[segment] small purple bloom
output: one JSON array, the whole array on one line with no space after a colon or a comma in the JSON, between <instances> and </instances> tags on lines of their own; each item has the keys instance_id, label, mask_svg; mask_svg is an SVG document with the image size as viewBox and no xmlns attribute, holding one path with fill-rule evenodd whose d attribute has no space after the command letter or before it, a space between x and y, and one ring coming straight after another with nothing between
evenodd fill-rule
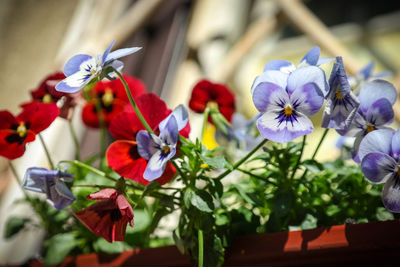
<instances>
[{"instance_id":1,"label":"small purple bloom","mask_svg":"<svg viewBox=\"0 0 400 267\"><path fill-rule=\"evenodd\" d=\"M342 131L338 130L339 134L351 137L356 137L352 151L353 157L356 162L360 162L360 159L357 154L359 149L360 144L365 135L370 132L375 130L388 128L388 124L392 123L394 117L393 104L395 103L397 96L396 90L392 84L386 81L377 79L370 82L366 82L362 87L358 98L360 102L360 106L348 129Z\"/></svg>"},{"instance_id":2,"label":"small purple bloom","mask_svg":"<svg viewBox=\"0 0 400 267\"><path fill-rule=\"evenodd\" d=\"M400 128L396 131L389 129L380 129L367 134L361 142L359 150L359 155L362 161L361 162L362 171L365 177L370 181L378 184L385 183L382 194L383 203L387 209L393 212L400 212Z\"/></svg>"},{"instance_id":3,"label":"small purple bloom","mask_svg":"<svg viewBox=\"0 0 400 267\"><path fill-rule=\"evenodd\" d=\"M342 59L341 57L337 57L336 62L333 67L329 81L330 90L327 96L327 101L324 112L322 122L322 127L327 128L333 128L337 130L346 130L349 126L353 119L356 114L359 105L359 101L352 91L346 75Z\"/></svg>"},{"instance_id":4,"label":"small purple bloom","mask_svg":"<svg viewBox=\"0 0 400 267\"><path fill-rule=\"evenodd\" d=\"M58 210L60 210L73 203L76 199L68 188L63 181L69 182L73 181L74 175L56 170L48 170L44 168L33 167L28 169L25 174L23 183L22 185L24 189L40 193L46 194L47 200L52 206Z\"/></svg>"},{"instance_id":5,"label":"small purple bloom","mask_svg":"<svg viewBox=\"0 0 400 267\"><path fill-rule=\"evenodd\" d=\"M176 153L176 147L180 130L184 128L188 122L188 111L183 105L179 105L170 115L159 124L160 133L159 137L144 130L138 132L136 136L138 151L140 156L148 160L148 164L144 173L143 178L149 181L152 181L160 177L164 171L167 163Z\"/></svg>"},{"instance_id":6,"label":"small purple bloom","mask_svg":"<svg viewBox=\"0 0 400 267\"><path fill-rule=\"evenodd\" d=\"M375 66L374 62L372 61L369 63L354 76L348 76L349 81L352 88L357 87L355 86L361 85L365 82L374 80L375 79L380 79L388 77L392 75L392 72L388 71L384 71L374 74L372 72ZM357 94L357 89L355 91Z\"/></svg>"},{"instance_id":7,"label":"small purple bloom","mask_svg":"<svg viewBox=\"0 0 400 267\"><path fill-rule=\"evenodd\" d=\"M120 49L110 53L110 51L115 42L114 40L103 54L96 57L84 54L78 54L71 58L66 64L63 71L67 78L59 82L55 87L57 91L68 93L73 93L80 90L94 79L98 77L107 66L111 66L119 71L123 68L123 63L117 59L135 52L141 49L141 47L135 47Z\"/></svg>"}]
</instances>

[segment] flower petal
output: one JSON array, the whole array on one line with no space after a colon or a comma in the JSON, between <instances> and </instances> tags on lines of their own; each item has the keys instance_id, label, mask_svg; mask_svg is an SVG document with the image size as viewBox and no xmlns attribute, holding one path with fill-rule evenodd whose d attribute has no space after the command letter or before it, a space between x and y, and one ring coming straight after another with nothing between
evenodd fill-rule
<instances>
[{"instance_id":1,"label":"flower petal","mask_svg":"<svg viewBox=\"0 0 400 267\"><path fill-rule=\"evenodd\" d=\"M65 65L63 71L66 76L70 76L80 71L81 70L81 66L83 62L94 60L95 59L91 56L86 54L78 54L69 59Z\"/></svg>"},{"instance_id":2,"label":"flower petal","mask_svg":"<svg viewBox=\"0 0 400 267\"><path fill-rule=\"evenodd\" d=\"M382 152L382 153L390 155L391 153L391 148L392 136L394 135L394 131L393 130L383 129L379 129L381 130L376 130L371 132L367 134L361 142L358 155L359 155L361 161L367 154L375 152Z\"/></svg>"},{"instance_id":3,"label":"flower petal","mask_svg":"<svg viewBox=\"0 0 400 267\"><path fill-rule=\"evenodd\" d=\"M285 89L287 84L288 74L286 73L281 72L281 71L272 70L270 71L263 72L263 73L256 77L251 88L252 95L255 89L259 84L267 82L270 83L274 84L284 89Z\"/></svg>"},{"instance_id":4,"label":"flower petal","mask_svg":"<svg viewBox=\"0 0 400 267\"><path fill-rule=\"evenodd\" d=\"M134 214L132 207L125 197L122 195L118 195L116 199L116 203L122 215L127 217L132 228L134 225L134 220L133 222Z\"/></svg>"},{"instance_id":5,"label":"flower petal","mask_svg":"<svg viewBox=\"0 0 400 267\"><path fill-rule=\"evenodd\" d=\"M117 50L116 50L112 52L106 57L105 64L107 64L111 61L125 56L129 55L138 51L143 48L141 47L132 47L130 48L125 48Z\"/></svg>"},{"instance_id":6,"label":"flower petal","mask_svg":"<svg viewBox=\"0 0 400 267\"><path fill-rule=\"evenodd\" d=\"M279 71L286 73L289 73L296 69L296 67L290 62L283 60L270 60L264 67L263 72L274 70Z\"/></svg>"},{"instance_id":7,"label":"flower petal","mask_svg":"<svg viewBox=\"0 0 400 267\"><path fill-rule=\"evenodd\" d=\"M328 63L336 59L334 58L329 58L321 57L317 60L319 61L317 62L316 66L319 66L323 64Z\"/></svg>"},{"instance_id":8,"label":"flower petal","mask_svg":"<svg viewBox=\"0 0 400 267\"><path fill-rule=\"evenodd\" d=\"M49 200L51 200L52 204L53 205L55 209L60 210L73 203L76 199L72 193L66 185L62 182L59 181L54 184L56 185L52 187L50 191L51 192L51 196L49 197L48 195Z\"/></svg>"},{"instance_id":9,"label":"flower petal","mask_svg":"<svg viewBox=\"0 0 400 267\"><path fill-rule=\"evenodd\" d=\"M362 171L365 177L370 181L374 183L385 183L393 174L397 165L394 159L388 155L380 152L376 152L372 153L366 154L361 163Z\"/></svg>"},{"instance_id":10,"label":"flower petal","mask_svg":"<svg viewBox=\"0 0 400 267\"><path fill-rule=\"evenodd\" d=\"M63 80L58 83L55 87L57 91L61 92L70 93L74 93L80 90L91 81L91 80L94 76L89 72L85 72L79 71L69 76Z\"/></svg>"},{"instance_id":11,"label":"flower petal","mask_svg":"<svg viewBox=\"0 0 400 267\"><path fill-rule=\"evenodd\" d=\"M259 112L263 112L275 110L278 110L285 107L278 104L286 105L289 101L289 97L285 89L274 83L268 82L262 82L257 85L254 89L252 95L253 101L255 106Z\"/></svg>"},{"instance_id":12,"label":"flower petal","mask_svg":"<svg viewBox=\"0 0 400 267\"><path fill-rule=\"evenodd\" d=\"M110 145L107 150L106 154L107 162L108 166L120 175L124 177L138 182L141 184L146 185L148 182L142 178L144 172L147 165L147 161L138 154L137 147L137 143L133 141L123 140L117 140Z\"/></svg>"},{"instance_id":13,"label":"flower petal","mask_svg":"<svg viewBox=\"0 0 400 267\"><path fill-rule=\"evenodd\" d=\"M117 190L111 188L107 188L91 194L87 196L88 199L95 200L110 199L114 199L116 198L118 194Z\"/></svg>"},{"instance_id":14,"label":"flower petal","mask_svg":"<svg viewBox=\"0 0 400 267\"><path fill-rule=\"evenodd\" d=\"M22 184L22 187L27 190L40 193L45 193L45 178L49 170L45 169L46 168L31 167L26 170Z\"/></svg>"},{"instance_id":15,"label":"flower petal","mask_svg":"<svg viewBox=\"0 0 400 267\"><path fill-rule=\"evenodd\" d=\"M115 43L115 40L113 40L106 50L104 52L102 56L102 64L105 65L110 52L112 48Z\"/></svg>"},{"instance_id":16,"label":"flower petal","mask_svg":"<svg viewBox=\"0 0 400 267\"><path fill-rule=\"evenodd\" d=\"M171 116L174 116L176 120L177 124L178 130L179 131L186 127L187 124L189 120L188 116L188 112L184 105L180 104L180 105L176 107L173 111L167 118L160 122L159 127L160 131L163 131L165 128L168 121Z\"/></svg>"},{"instance_id":17,"label":"flower petal","mask_svg":"<svg viewBox=\"0 0 400 267\"><path fill-rule=\"evenodd\" d=\"M305 135L312 132L314 128L312 123L307 116L306 116L298 111L296 118L291 122L287 121L279 122L278 118L276 113L272 112L268 112L263 114L257 121L257 126L262 136L267 139L280 143L285 143L290 141L300 136Z\"/></svg>"},{"instance_id":18,"label":"flower petal","mask_svg":"<svg viewBox=\"0 0 400 267\"><path fill-rule=\"evenodd\" d=\"M318 60L320 56L320 48L317 46L315 46L309 50L300 62L300 65L305 65L303 64L312 65L317 65Z\"/></svg>"},{"instance_id":19,"label":"flower petal","mask_svg":"<svg viewBox=\"0 0 400 267\"><path fill-rule=\"evenodd\" d=\"M400 212L400 184L399 175L393 175L385 184L383 188L382 197L384 206L389 210L393 212Z\"/></svg>"},{"instance_id":20,"label":"flower petal","mask_svg":"<svg viewBox=\"0 0 400 267\"><path fill-rule=\"evenodd\" d=\"M384 80L377 79L370 82L365 83L360 90L360 93L358 97L360 101L360 109L364 112L376 101L382 98L386 98L392 105L395 103L397 96L396 90L394 86L390 83Z\"/></svg>"},{"instance_id":21,"label":"flower petal","mask_svg":"<svg viewBox=\"0 0 400 267\"><path fill-rule=\"evenodd\" d=\"M315 83L307 83L300 87L295 90L290 97L290 101L297 111L309 116L314 114L318 112L321 108L324 102L324 96L322 92L319 88Z\"/></svg>"},{"instance_id":22,"label":"flower petal","mask_svg":"<svg viewBox=\"0 0 400 267\"><path fill-rule=\"evenodd\" d=\"M394 112L392 106L392 105L386 98L382 98L372 103L372 104L368 109L366 113L366 120L370 123L375 126L380 126L386 124L388 124L392 122L394 118Z\"/></svg>"},{"instance_id":23,"label":"flower petal","mask_svg":"<svg viewBox=\"0 0 400 267\"><path fill-rule=\"evenodd\" d=\"M318 67L314 66L307 66L298 68L290 74L287 80L287 86L286 88L289 93L290 94L303 85L309 83L315 83L318 87L323 93L325 96L328 92L328 86L326 81L325 72Z\"/></svg>"},{"instance_id":24,"label":"flower petal","mask_svg":"<svg viewBox=\"0 0 400 267\"><path fill-rule=\"evenodd\" d=\"M159 138L160 138L162 142L168 145L176 145L178 137L178 126L177 121L175 118L175 116L172 116L167 122L165 126L162 130L160 128L160 134Z\"/></svg>"},{"instance_id":25,"label":"flower petal","mask_svg":"<svg viewBox=\"0 0 400 267\"><path fill-rule=\"evenodd\" d=\"M159 137L146 131L142 130L141 129L136 136L138 152L140 156L148 160L160 149L161 141Z\"/></svg>"},{"instance_id":26,"label":"flower petal","mask_svg":"<svg viewBox=\"0 0 400 267\"><path fill-rule=\"evenodd\" d=\"M400 154L400 127L394 134L392 138L391 144L392 152L392 156L397 160L399 160Z\"/></svg>"},{"instance_id":27,"label":"flower petal","mask_svg":"<svg viewBox=\"0 0 400 267\"><path fill-rule=\"evenodd\" d=\"M373 61L372 61L368 63L364 68L359 71L357 75L363 76L361 77L363 78L361 79L366 80L371 77L372 73L372 71L375 65Z\"/></svg>"},{"instance_id":28,"label":"flower petal","mask_svg":"<svg viewBox=\"0 0 400 267\"><path fill-rule=\"evenodd\" d=\"M146 169L143 175L143 178L149 181L152 181L160 177L164 171L166 164L169 159L168 157L164 157L162 156L162 152L158 149L154 155L153 153L153 155L148 162Z\"/></svg>"}]
</instances>

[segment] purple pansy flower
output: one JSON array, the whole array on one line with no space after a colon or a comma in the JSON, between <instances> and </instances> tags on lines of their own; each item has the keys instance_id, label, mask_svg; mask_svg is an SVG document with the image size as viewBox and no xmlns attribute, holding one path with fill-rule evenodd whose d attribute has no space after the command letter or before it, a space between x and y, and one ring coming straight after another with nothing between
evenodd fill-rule
<instances>
[{"instance_id":1,"label":"purple pansy flower","mask_svg":"<svg viewBox=\"0 0 400 267\"><path fill-rule=\"evenodd\" d=\"M333 60L333 58L321 58L320 55L320 49L318 46L314 46L314 47L310 49L302 59L297 67L298 68L306 66L319 66L319 65L327 63ZM274 70L275 71L280 71L285 73L289 73L294 71L296 68L296 66L290 62L283 60L270 60L264 67L263 72Z\"/></svg>"},{"instance_id":2,"label":"purple pansy flower","mask_svg":"<svg viewBox=\"0 0 400 267\"><path fill-rule=\"evenodd\" d=\"M103 54L95 57L85 54L79 54L69 59L65 66L63 72L68 77L59 82L55 87L57 91L68 93L73 93L78 91L91 82L93 79L98 77L107 66L111 66L117 70L121 70L123 66L123 63L117 59L135 52L141 49L141 47L135 47L120 49L110 53L110 51L115 42L113 41Z\"/></svg>"},{"instance_id":3,"label":"purple pansy flower","mask_svg":"<svg viewBox=\"0 0 400 267\"><path fill-rule=\"evenodd\" d=\"M70 182L74 179L74 175L56 170L48 170L44 168L33 167L28 169L25 174L23 183L22 185L24 189L40 193L46 194L47 200L52 206L58 210L60 210L73 203L76 199L68 188L63 181Z\"/></svg>"},{"instance_id":4,"label":"purple pansy flower","mask_svg":"<svg viewBox=\"0 0 400 267\"><path fill-rule=\"evenodd\" d=\"M374 74L372 72L375 66L374 62L372 61L369 63L354 76L348 76L349 82L352 88L353 88L361 84L361 85L365 82L374 80L375 79L380 79L388 77L392 75L392 72L388 71L384 71ZM355 91L357 94L357 89Z\"/></svg>"},{"instance_id":5,"label":"purple pansy flower","mask_svg":"<svg viewBox=\"0 0 400 267\"><path fill-rule=\"evenodd\" d=\"M316 52L308 53L303 61L305 66L296 68L292 71L287 71L292 67L283 61L275 61L267 63L263 73L256 78L251 89L254 104L258 110L262 115L257 121L257 126L262 136L273 141L281 143L289 142L295 138L312 132L314 128L312 123L308 116L312 115L319 111L323 104L324 96L327 91L328 86L326 80L324 71L315 65L318 63L319 53L319 47Z\"/></svg>"},{"instance_id":6,"label":"purple pansy flower","mask_svg":"<svg viewBox=\"0 0 400 267\"><path fill-rule=\"evenodd\" d=\"M359 152L360 158L362 159L361 163L362 171L365 177L370 181L378 184L385 183L383 188L382 197L384 205L387 209L393 212L400 212L400 128L396 131L389 129L380 129L367 134L361 142Z\"/></svg>"},{"instance_id":7,"label":"purple pansy flower","mask_svg":"<svg viewBox=\"0 0 400 267\"><path fill-rule=\"evenodd\" d=\"M385 125L392 123L394 117L393 104L395 103L397 96L396 90L392 84L386 81L377 79L366 83L362 86L358 98L360 102L360 106L348 129L344 131L337 131L342 135L353 137L356 137L352 151L353 157L356 162L360 162L360 159L357 154L361 142L365 135L370 132L375 130L389 128Z\"/></svg>"},{"instance_id":8,"label":"purple pansy flower","mask_svg":"<svg viewBox=\"0 0 400 267\"><path fill-rule=\"evenodd\" d=\"M160 135L158 136L143 130L138 132L136 136L138 151L139 155L148 160L148 162L143 176L145 180L152 181L160 177L164 171L167 162L175 155L179 132L181 130L188 124L188 111L183 105L179 105L170 115L159 124Z\"/></svg>"},{"instance_id":9,"label":"purple pansy flower","mask_svg":"<svg viewBox=\"0 0 400 267\"><path fill-rule=\"evenodd\" d=\"M346 130L349 126L353 119L356 114L358 107L360 104L356 96L352 91L346 75L342 59L341 57L337 57L330 76L329 81L330 90L326 97L327 101L324 112L322 122L322 127L327 128L333 128L337 130Z\"/></svg>"}]
</instances>

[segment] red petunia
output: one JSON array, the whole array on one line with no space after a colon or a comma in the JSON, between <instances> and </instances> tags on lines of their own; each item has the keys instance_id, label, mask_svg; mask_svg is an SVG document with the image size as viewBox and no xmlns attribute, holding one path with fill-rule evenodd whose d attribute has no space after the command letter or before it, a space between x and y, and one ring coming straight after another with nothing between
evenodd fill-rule
<instances>
[{"instance_id":1,"label":"red petunia","mask_svg":"<svg viewBox=\"0 0 400 267\"><path fill-rule=\"evenodd\" d=\"M189 104L189 106L194 112L199 113L203 113L208 105L213 106L211 105L217 106L221 114L223 114L226 119L231 122L232 116L235 110L235 98L232 92L225 85L221 84L216 84L211 82L207 80L202 80L194 86ZM210 123L212 118L209 118Z\"/></svg>"},{"instance_id":2,"label":"red petunia","mask_svg":"<svg viewBox=\"0 0 400 267\"><path fill-rule=\"evenodd\" d=\"M99 116L96 107L96 103L99 103L101 108L101 113L105 121L106 126L108 127L111 121L115 116L124 111L125 106L129 104L129 101L122 83L120 79L109 81L99 82L94 86L90 92L91 100L83 107L82 116L83 121L88 127L99 128ZM136 97L146 92L146 88L142 81L139 80L128 75L123 75L131 91L132 96L136 99Z\"/></svg>"},{"instance_id":3,"label":"red petunia","mask_svg":"<svg viewBox=\"0 0 400 267\"><path fill-rule=\"evenodd\" d=\"M117 141L111 144L107 150L106 156L108 164L113 170L122 176L140 183L146 186L149 182L142 177L147 165L147 160L139 156L137 149L136 138L137 131L145 130L136 114L131 111L125 111L114 118L110 125L110 132ZM157 133L159 123L167 117L172 112L160 98L154 94L148 93L137 97L136 102L138 107L151 128ZM169 182L174 176L176 171L171 163L167 163L166 169L161 177L155 180L162 185ZM190 124L180 131L180 134L187 137L190 131Z\"/></svg>"},{"instance_id":4,"label":"red petunia","mask_svg":"<svg viewBox=\"0 0 400 267\"><path fill-rule=\"evenodd\" d=\"M24 107L22 112L15 118L9 111L0 111L0 155L12 159L18 158L24 154L26 143L31 142L35 140L35 135L46 129L55 119L59 114L59 110L55 103L46 104L40 103L32 103Z\"/></svg>"},{"instance_id":5,"label":"red petunia","mask_svg":"<svg viewBox=\"0 0 400 267\"><path fill-rule=\"evenodd\" d=\"M60 92L55 90L55 85L60 81L67 77L61 72L56 72L46 77L41 83L37 89L31 91L32 98L33 98L32 102L21 105L24 106L23 107L32 103L33 102L48 103L57 103L60 108L60 112L59 116L66 119L70 116L70 112L73 107L77 105L77 100L80 94L79 93L75 94L69 94Z\"/></svg>"},{"instance_id":6,"label":"red petunia","mask_svg":"<svg viewBox=\"0 0 400 267\"><path fill-rule=\"evenodd\" d=\"M104 189L92 194L88 195L87 198L93 200L101 200L88 207L74 213L74 214L89 230L105 239L109 242L118 241L124 241L125 237L127 223L129 223L132 228L134 224L134 215L132 207L123 195L119 194L117 190L109 188L111 189Z\"/></svg>"}]
</instances>

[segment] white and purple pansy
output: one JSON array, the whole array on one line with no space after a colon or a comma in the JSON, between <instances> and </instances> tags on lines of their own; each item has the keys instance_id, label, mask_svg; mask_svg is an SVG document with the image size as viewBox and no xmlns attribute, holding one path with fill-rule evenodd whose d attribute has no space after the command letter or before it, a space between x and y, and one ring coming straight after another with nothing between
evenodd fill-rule
<instances>
[{"instance_id":1,"label":"white and purple pansy","mask_svg":"<svg viewBox=\"0 0 400 267\"><path fill-rule=\"evenodd\" d=\"M389 129L380 129L367 134L360 144L359 153L361 160L362 158L361 165L363 174L370 182L378 184L386 183L383 188L382 197L384 205L387 209L393 212L400 212L400 128L396 131Z\"/></svg>"},{"instance_id":2,"label":"white and purple pansy","mask_svg":"<svg viewBox=\"0 0 400 267\"><path fill-rule=\"evenodd\" d=\"M43 168L35 167L27 169L22 186L24 189L40 193L46 194L47 200L52 206L58 210L60 210L73 203L76 199L71 192L64 182L72 182L74 178L74 175L56 170L50 170Z\"/></svg>"},{"instance_id":3,"label":"white and purple pansy","mask_svg":"<svg viewBox=\"0 0 400 267\"><path fill-rule=\"evenodd\" d=\"M353 158L356 162L360 162L360 158L357 154L362 139L370 132L379 129L390 128L386 125L393 123L394 115L393 106L396 100L397 96L396 90L392 84L383 80L378 79L370 82L364 83L360 90L360 93L358 97L360 104L358 111L356 114L349 127L346 131L337 131L342 135L351 137L355 137L354 145L352 150Z\"/></svg>"},{"instance_id":4,"label":"white and purple pansy","mask_svg":"<svg viewBox=\"0 0 400 267\"><path fill-rule=\"evenodd\" d=\"M297 137L311 133L314 128L312 123L308 116L312 115L319 111L323 104L324 100L324 95L323 93L326 89L326 81L324 72L320 68L313 66L308 66L299 68L288 74L277 71L267 71L256 78L252 88L252 95L255 106L262 115L257 121L257 126L262 136L275 142L284 143L291 141Z\"/></svg>"},{"instance_id":5,"label":"white and purple pansy","mask_svg":"<svg viewBox=\"0 0 400 267\"><path fill-rule=\"evenodd\" d=\"M128 55L138 51L142 47L134 47L121 49L111 52L110 51L115 42L114 40L102 55L97 55L97 57L85 54L78 54L69 59L64 68L63 71L67 78L59 82L55 87L57 91L68 93L73 93L80 90L94 79L101 75L102 72L108 65L120 71L123 67L123 63L117 59Z\"/></svg>"},{"instance_id":6,"label":"white and purple pansy","mask_svg":"<svg viewBox=\"0 0 400 267\"><path fill-rule=\"evenodd\" d=\"M183 105L179 105L170 115L159 124L159 128L160 132L159 136L156 135L143 130L137 133L136 138L139 155L149 161L143 174L143 178L149 181L153 181L161 176L165 170L166 164L176 153L176 147L179 135L179 131L183 129L188 123L188 111Z\"/></svg>"},{"instance_id":7,"label":"white and purple pansy","mask_svg":"<svg viewBox=\"0 0 400 267\"><path fill-rule=\"evenodd\" d=\"M323 116L322 123L322 128L332 128L338 130L347 130L356 114L358 108L360 104L356 96L352 91L346 75L342 59L341 57L337 57L330 76L329 81L329 85L330 89L328 95L326 96L327 100Z\"/></svg>"}]
</instances>

